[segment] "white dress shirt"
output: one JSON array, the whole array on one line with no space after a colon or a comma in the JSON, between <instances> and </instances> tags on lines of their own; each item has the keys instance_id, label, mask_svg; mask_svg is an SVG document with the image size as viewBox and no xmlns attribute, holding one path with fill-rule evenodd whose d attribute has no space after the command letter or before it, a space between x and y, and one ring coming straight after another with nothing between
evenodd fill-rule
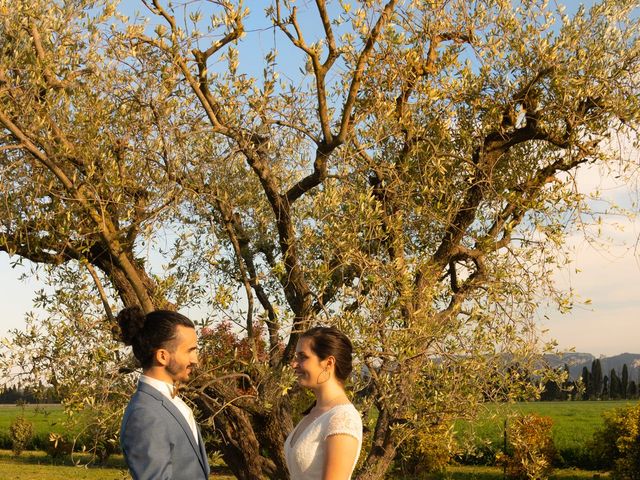
<instances>
[{"instance_id":1,"label":"white dress shirt","mask_svg":"<svg viewBox=\"0 0 640 480\"><path fill-rule=\"evenodd\" d=\"M192 410L178 395L173 396L174 389L174 385L165 382L145 375L141 375L138 381L148 384L157 390L172 402L185 418L191 430L197 445L198 443L198 438L196 422Z\"/></svg>"}]
</instances>

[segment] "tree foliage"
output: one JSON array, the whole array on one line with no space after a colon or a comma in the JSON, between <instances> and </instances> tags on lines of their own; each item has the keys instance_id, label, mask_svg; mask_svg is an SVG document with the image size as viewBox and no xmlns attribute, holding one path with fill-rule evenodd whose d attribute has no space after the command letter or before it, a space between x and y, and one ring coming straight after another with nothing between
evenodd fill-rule
<instances>
[{"instance_id":1,"label":"tree foliage","mask_svg":"<svg viewBox=\"0 0 640 480\"><path fill-rule=\"evenodd\" d=\"M142 0L139 12L125 17L111 1L53 1L0 1L0 5L0 173L0 250L44 265L60 286L51 305L76 302L66 315L56 312L49 335L62 340L98 298L106 313L87 350L102 349L107 356L105 378L116 379L119 352L110 338L114 307L137 304L144 308L200 306L214 323L224 318L236 323L236 330L203 337L203 351L226 352L204 357L202 370L191 386L191 395L210 434L210 447L218 449L239 478L286 477L282 444L292 424L291 405L297 394L288 366L300 331L317 322L336 324L354 340L365 389L356 401L363 412L376 410L358 478L382 478L401 443L422 427L445 425L454 416L468 414L479 401L530 396L533 367L539 351L534 314L544 298L566 311L571 299L553 285L553 270L565 261L563 240L575 225L589 220L589 202L572 181L576 170L590 164L629 178L638 170L610 141L620 136L637 145L639 57L636 1L608 0L570 16L544 1L411 1L315 2L315 6L275 0L263 12L233 1L168 3ZM53 348L50 337L34 335L22 348L34 343ZM124 401L125 381L105 397ZM89 350L78 359L92 360Z\"/></svg>"}]
</instances>

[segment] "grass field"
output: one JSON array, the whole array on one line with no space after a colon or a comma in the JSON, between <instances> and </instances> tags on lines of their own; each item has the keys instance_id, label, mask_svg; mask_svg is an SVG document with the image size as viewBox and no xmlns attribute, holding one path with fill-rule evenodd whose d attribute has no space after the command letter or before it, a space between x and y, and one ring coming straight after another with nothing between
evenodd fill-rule
<instances>
[{"instance_id":1,"label":"grass field","mask_svg":"<svg viewBox=\"0 0 640 480\"><path fill-rule=\"evenodd\" d=\"M22 414L34 425L34 433L48 433L52 431L58 433L62 433L62 423L64 419L64 413L61 405L25 405L24 407L13 405L0 405L0 431L8 431L11 423L16 417Z\"/></svg>"},{"instance_id":2,"label":"grass field","mask_svg":"<svg viewBox=\"0 0 640 480\"><path fill-rule=\"evenodd\" d=\"M575 448L583 444L592 437L594 432L604 424L602 415L604 412L636 404L638 402L626 401L616 401L568 402L535 402L516 405L517 412L526 413L534 412L544 416L552 417L554 425L552 430L554 442L558 448Z\"/></svg>"},{"instance_id":3,"label":"grass field","mask_svg":"<svg viewBox=\"0 0 640 480\"><path fill-rule=\"evenodd\" d=\"M502 469L495 467L469 466L450 466L441 474L435 474L425 478L432 480L505 480ZM605 473L572 469L563 469L561 470L555 470L549 478L552 480L593 480L597 479L604 480L609 480L609 475Z\"/></svg>"},{"instance_id":4,"label":"grass field","mask_svg":"<svg viewBox=\"0 0 640 480\"><path fill-rule=\"evenodd\" d=\"M477 421L473 422L460 421L455 424L456 436L460 443L470 442L476 445L484 445L485 450L497 450L502 448L505 420L517 413L536 413L540 415L550 417L553 421L552 434L555 445L566 463L574 465L582 460L586 444L603 424L602 413L638 403L635 401L563 401L561 402L527 402L512 404L496 404L488 405Z\"/></svg>"},{"instance_id":5,"label":"grass field","mask_svg":"<svg viewBox=\"0 0 640 480\"><path fill-rule=\"evenodd\" d=\"M602 413L638 403L630 401L566 401L562 402L536 402L509 404L489 404L478 420L473 423L462 421L456 423L455 428L457 437L461 444L468 442L482 446L477 458L480 463L502 448L504 427L504 420L517 413L535 413L552 418L554 442L562 457L564 465L577 465L584 466L585 444L603 424ZM64 465L58 468L69 469L74 474L67 473L52 477L32 473L28 476L25 472L32 468L51 468L50 460L39 452L28 452L35 455L35 462L17 463L7 460L9 454L0 456L0 478L24 479L39 478L54 479L85 478L90 479L123 478L113 476L124 468L124 464L105 469L94 468L90 469ZM49 432L64 433L63 421L65 417L61 407L56 405L42 407L28 406L24 408L7 405L0 405L0 440L9 438L9 426L13 419L22 414L34 424L34 434L48 437ZM463 470L451 470L449 478L457 480L472 480ZM481 467L472 467L481 480L485 477L480 475ZM211 478L234 478L220 476ZM467 458L465 462L475 460Z\"/></svg>"},{"instance_id":6,"label":"grass field","mask_svg":"<svg viewBox=\"0 0 640 480\"><path fill-rule=\"evenodd\" d=\"M74 465L70 458L63 461L54 463L44 452L24 452L18 457L13 456L12 452L7 450L0 450L0 477L4 480L29 480L33 479L52 480L122 480L131 478L126 470L122 457L110 459L109 465L105 467L86 467L82 465L82 461L87 461L86 457L79 456L75 459L80 462L78 466Z\"/></svg>"},{"instance_id":7,"label":"grass field","mask_svg":"<svg viewBox=\"0 0 640 480\"><path fill-rule=\"evenodd\" d=\"M543 416L551 417L553 421L553 430L554 441L558 447L584 443L603 424L602 413L634 404L638 402L626 401L564 401L562 402L527 402L511 404L494 404L487 406L486 410L476 422L471 423L461 421L456 424L456 430L459 435L469 435L473 432L480 438L501 442L504 428L504 420L517 413L536 413Z\"/></svg>"},{"instance_id":8,"label":"grass field","mask_svg":"<svg viewBox=\"0 0 640 480\"><path fill-rule=\"evenodd\" d=\"M65 417L63 409L60 405L27 405L23 406L9 405L0 405L0 449L11 449L11 442L9 434L9 428L13 420L18 416L22 415L33 424L33 439L27 445L27 449L41 449L45 448L49 441L49 435L52 431L61 435L65 433L64 421Z\"/></svg>"}]
</instances>

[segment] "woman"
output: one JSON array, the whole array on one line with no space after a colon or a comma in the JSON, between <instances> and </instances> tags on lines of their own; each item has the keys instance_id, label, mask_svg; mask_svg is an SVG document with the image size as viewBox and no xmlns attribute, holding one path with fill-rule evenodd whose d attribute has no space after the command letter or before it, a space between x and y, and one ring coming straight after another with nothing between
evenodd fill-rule
<instances>
[{"instance_id":1,"label":"woman","mask_svg":"<svg viewBox=\"0 0 640 480\"><path fill-rule=\"evenodd\" d=\"M359 413L351 403L345 393L344 384L352 370L352 346L350 340L337 329L330 327L315 327L304 333L300 338L297 344L295 357L292 364L300 385L313 391L316 399L315 405L308 412L289 435L285 442L285 453L287 465L292 480L349 480L358 459L362 442L362 422Z\"/></svg>"}]
</instances>

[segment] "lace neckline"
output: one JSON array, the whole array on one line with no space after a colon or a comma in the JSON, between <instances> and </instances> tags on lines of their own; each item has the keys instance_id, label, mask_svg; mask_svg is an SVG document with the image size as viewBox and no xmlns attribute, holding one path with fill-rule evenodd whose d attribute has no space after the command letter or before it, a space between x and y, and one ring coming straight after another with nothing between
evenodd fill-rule
<instances>
[{"instance_id":1,"label":"lace neckline","mask_svg":"<svg viewBox=\"0 0 640 480\"><path fill-rule=\"evenodd\" d=\"M328 413L337 408L342 406L351 405L350 401L349 403L343 403L337 404L313 418L300 432L297 431L305 417L296 426L292 432L289 438L289 444L292 449L295 446L306 431L321 418Z\"/></svg>"}]
</instances>

